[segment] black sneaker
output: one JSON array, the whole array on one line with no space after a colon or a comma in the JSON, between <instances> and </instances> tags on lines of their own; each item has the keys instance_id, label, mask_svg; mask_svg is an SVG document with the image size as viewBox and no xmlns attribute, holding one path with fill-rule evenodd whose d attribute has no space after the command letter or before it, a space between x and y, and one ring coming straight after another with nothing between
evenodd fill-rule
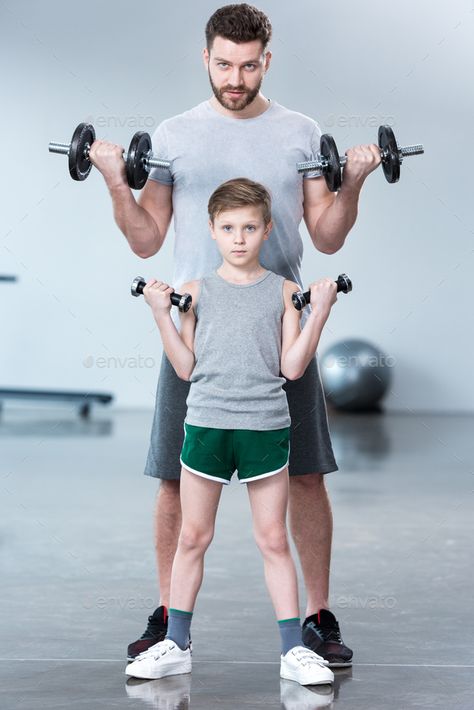
<instances>
[{"instance_id":1,"label":"black sneaker","mask_svg":"<svg viewBox=\"0 0 474 710\"><path fill-rule=\"evenodd\" d=\"M353 653L351 649L344 645L340 632L339 625L333 613L326 609L323 609L305 619L302 630L302 638L304 645L327 660L330 668L338 668L351 666Z\"/></svg>"},{"instance_id":2,"label":"black sneaker","mask_svg":"<svg viewBox=\"0 0 474 710\"><path fill-rule=\"evenodd\" d=\"M159 606L148 618L148 624L146 629L142 636L137 640L129 645L127 651L127 659L132 661L142 652L146 650L151 646L159 642L164 640L167 632L168 624L168 609L164 606Z\"/></svg>"}]
</instances>

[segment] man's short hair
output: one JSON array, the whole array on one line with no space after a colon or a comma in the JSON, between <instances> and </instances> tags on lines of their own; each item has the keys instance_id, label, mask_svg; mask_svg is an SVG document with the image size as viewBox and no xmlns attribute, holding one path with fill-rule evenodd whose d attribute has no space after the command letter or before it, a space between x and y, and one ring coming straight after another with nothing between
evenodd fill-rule
<instances>
[{"instance_id":1,"label":"man's short hair","mask_svg":"<svg viewBox=\"0 0 474 710\"><path fill-rule=\"evenodd\" d=\"M209 200L208 205L208 209L209 217L212 223L218 214L233 209L250 206L261 206L262 210L262 216L266 226L271 220L271 197L269 191L261 184L244 177L239 177L227 181L223 183L214 191Z\"/></svg>"},{"instance_id":2,"label":"man's short hair","mask_svg":"<svg viewBox=\"0 0 474 710\"><path fill-rule=\"evenodd\" d=\"M265 13L253 6L245 3L227 5L218 9L208 20L205 31L207 48L210 53L215 37L219 36L237 43L249 42L259 39L262 43L264 52L272 36L272 27L269 19Z\"/></svg>"}]
</instances>

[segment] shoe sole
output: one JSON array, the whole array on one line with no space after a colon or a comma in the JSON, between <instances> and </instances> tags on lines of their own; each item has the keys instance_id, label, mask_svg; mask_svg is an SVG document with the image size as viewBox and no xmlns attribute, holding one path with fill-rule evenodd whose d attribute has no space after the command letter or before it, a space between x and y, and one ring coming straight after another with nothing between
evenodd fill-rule
<instances>
[{"instance_id":1,"label":"shoe sole","mask_svg":"<svg viewBox=\"0 0 474 710\"><path fill-rule=\"evenodd\" d=\"M352 659L351 661L345 662L339 662L329 663L327 667L330 668L343 668L352 667Z\"/></svg>"}]
</instances>

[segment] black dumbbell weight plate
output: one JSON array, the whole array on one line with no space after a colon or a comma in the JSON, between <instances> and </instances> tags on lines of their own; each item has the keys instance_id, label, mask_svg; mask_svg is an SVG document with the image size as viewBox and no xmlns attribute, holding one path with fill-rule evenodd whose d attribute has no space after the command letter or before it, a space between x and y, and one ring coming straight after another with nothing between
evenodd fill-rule
<instances>
[{"instance_id":1,"label":"black dumbbell weight plate","mask_svg":"<svg viewBox=\"0 0 474 710\"><path fill-rule=\"evenodd\" d=\"M86 154L87 149L91 146L95 139L95 130L91 124L84 123L80 123L75 130L72 137L68 157L70 175L74 180L81 181L85 180L89 174L92 168L92 164Z\"/></svg>"},{"instance_id":2,"label":"black dumbbell weight plate","mask_svg":"<svg viewBox=\"0 0 474 710\"><path fill-rule=\"evenodd\" d=\"M327 186L330 191L335 192L340 189L342 181L342 174L340 164L339 156L336 144L333 138L330 134L324 134L321 136L320 147L320 154L327 160L327 167L324 172L324 174Z\"/></svg>"},{"instance_id":3,"label":"black dumbbell weight plate","mask_svg":"<svg viewBox=\"0 0 474 710\"><path fill-rule=\"evenodd\" d=\"M382 160L382 166L386 180L390 183L394 183L398 181L400 177L400 163L397 143L392 128L387 125L380 125L378 132L378 143L381 151L386 152L386 156Z\"/></svg>"},{"instance_id":4,"label":"black dumbbell weight plate","mask_svg":"<svg viewBox=\"0 0 474 710\"><path fill-rule=\"evenodd\" d=\"M144 159L152 147L151 139L148 133L139 131L133 137L128 152L126 164L126 173L129 186L133 189L140 190L145 184L148 178L148 172L145 167L144 163Z\"/></svg>"}]
</instances>

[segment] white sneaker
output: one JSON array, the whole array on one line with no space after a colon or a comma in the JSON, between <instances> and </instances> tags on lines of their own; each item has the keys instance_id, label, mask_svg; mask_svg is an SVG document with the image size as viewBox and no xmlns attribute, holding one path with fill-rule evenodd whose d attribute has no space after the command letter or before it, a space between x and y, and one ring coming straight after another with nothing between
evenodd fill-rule
<instances>
[{"instance_id":1,"label":"white sneaker","mask_svg":"<svg viewBox=\"0 0 474 710\"><path fill-rule=\"evenodd\" d=\"M136 678L155 679L181 674L190 673L192 669L191 653L189 647L183 651L175 642L170 639L166 639L155 644L148 649L137 656L133 662L129 664L125 670L125 674Z\"/></svg>"},{"instance_id":2,"label":"white sneaker","mask_svg":"<svg viewBox=\"0 0 474 710\"><path fill-rule=\"evenodd\" d=\"M332 684L334 680L334 674L327 666L327 661L317 654L304 646L295 646L284 655L281 655L280 677L288 680L292 680L304 685L311 685Z\"/></svg>"}]
</instances>

